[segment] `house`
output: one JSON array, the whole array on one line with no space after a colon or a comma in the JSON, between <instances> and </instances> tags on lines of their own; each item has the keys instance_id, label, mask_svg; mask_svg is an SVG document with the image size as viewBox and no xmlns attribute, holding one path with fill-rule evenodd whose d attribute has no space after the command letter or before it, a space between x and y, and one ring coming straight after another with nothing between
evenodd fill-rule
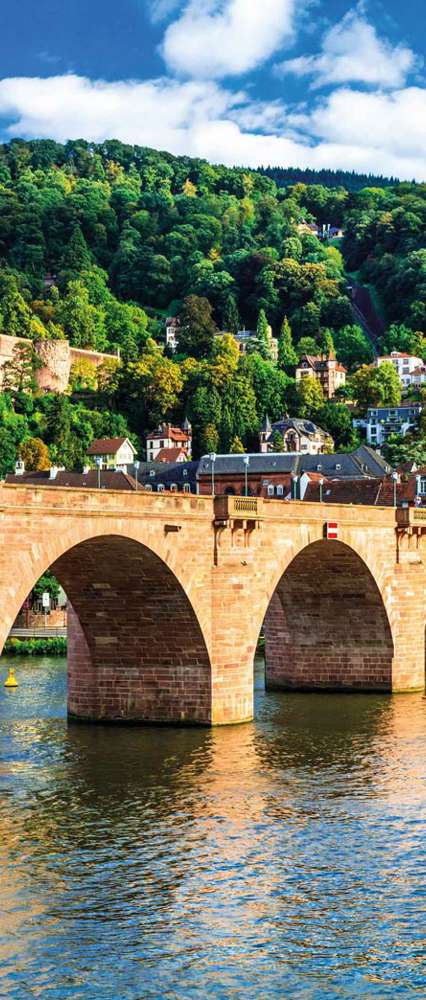
<instances>
[{"instance_id":1,"label":"house","mask_svg":"<svg viewBox=\"0 0 426 1000\"><path fill-rule=\"evenodd\" d=\"M422 404L411 404L405 406L368 408L365 418L354 418L353 423L354 427L365 429L367 443L373 447L381 447L390 434L405 435L419 426Z\"/></svg>"},{"instance_id":2,"label":"house","mask_svg":"<svg viewBox=\"0 0 426 1000\"><path fill-rule=\"evenodd\" d=\"M325 398L330 399L334 396L337 389L345 385L347 372L346 368L337 361L333 353L331 351L328 355L316 356L304 355L302 356L296 369L295 377L297 383L305 377L309 376L313 377L319 381L322 387Z\"/></svg>"},{"instance_id":3,"label":"house","mask_svg":"<svg viewBox=\"0 0 426 1000\"><path fill-rule=\"evenodd\" d=\"M412 384L423 384L422 377L424 371L424 380L426 380L426 369L422 361L419 357L402 352L394 351L388 355L380 356L375 359L374 366L379 367L384 363L392 363L404 388L409 388ZM416 371L416 381L413 383L412 377Z\"/></svg>"},{"instance_id":4,"label":"house","mask_svg":"<svg viewBox=\"0 0 426 1000\"><path fill-rule=\"evenodd\" d=\"M160 424L157 430L147 435L146 444L147 460L151 462L158 461L168 461L172 462L181 461L185 461L191 457L192 437L192 428L190 423L186 418L182 428L174 426L164 423ZM166 452L172 452L168 456Z\"/></svg>"},{"instance_id":5,"label":"house","mask_svg":"<svg viewBox=\"0 0 426 1000\"><path fill-rule=\"evenodd\" d=\"M309 420L285 417L278 421L271 424L267 416L262 425L259 437L259 449L261 453L273 452L277 450L274 446L274 435L278 434L282 437L284 444L283 450L287 452L305 452L311 454L321 454L328 450L333 450L333 440L324 430Z\"/></svg>"},{"instance_id":6,"label":"house","mask_svg":"<svg viewBox=\"0 0 426 1000\"><path fill-rule=\"evenodd\" d=\"M136 449L128 438L124 437L118 437L116 438L108 438L96 439L92 442L87 451L88 462L90 466L98 465L104 469L119 469L126 472L128 466L134 461L136 453Z\"/></svg>"},{"instance_id":7,"label":"house","mask_svg":"<svg viewBox=\"0 0 426 1000\"><path fill-rule=\"evenodd\" d=\"M239 348L240 352L244 354L251 350L256 350L257 331L243 329L237 332L234 336ZM268 345L271 357L273 361L278 361L278 340L273 337L271 325L268 325Z\"/></svg>"},{"instance_id":8,"label":"house","mask_svg":"<svg viewBox=\"0 0 426 1000\"><path fill-rule=\"evenodd\" d=\"M297 224L297 231L299 235L313 235L318 236L321 231L318 226L315 222L307 222L304 218Z\"/></svg>"},{"instance_id":9,"label":"house","mask_svg":"<svg viewBox=\"0 0 426 1000\"><path fill-rule=\"evenodd\" d=\"M292 495L300 499L306 484L316 476L320 479L335 479L339 480L362 479L380 480L391 473L391 466L374 450L362 445L355 452L318 455L312 455L304 453L266 453L215 455L204 455L199 462L197 473L198 493L207 495L211 495L213 482L216 495L244 495L247 481L247 491L249 495L255 496L287 498Z\"/></svg>"},{"instance_id":10,"label":"house","mask_svg":"<svg viewBox=\"0 0 426 1000\"><path fill-rule=\"evenodd\" d=\"M180 321L177 317L166 317L166 345L174 354L178 348L178 341Z\"/></svg>"}]
</instances>

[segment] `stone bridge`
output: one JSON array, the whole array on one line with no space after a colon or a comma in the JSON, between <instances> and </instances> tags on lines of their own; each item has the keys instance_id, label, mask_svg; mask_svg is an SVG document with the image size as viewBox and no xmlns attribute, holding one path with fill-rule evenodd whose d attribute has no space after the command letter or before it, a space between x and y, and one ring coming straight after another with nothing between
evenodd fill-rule
<instances>
[{"instance_id":1,"label":"stone bridge","mask_svg":"<svg viewBox=\"0 0 426 1000\"><path fill-rule=\"evenodd\" d=\"M424 689L426 511L304 503L248 498L118 492L0 484L0 650L27 595L41 575L50 567L63 586L70 600L68 709L71 717L88 720L218 724L243 722L253 717L253 659L262 623L265 627L267 688L409 691ZM335 522L337 539L327 538L326 522Z\"/></svg>"}]
</instances>

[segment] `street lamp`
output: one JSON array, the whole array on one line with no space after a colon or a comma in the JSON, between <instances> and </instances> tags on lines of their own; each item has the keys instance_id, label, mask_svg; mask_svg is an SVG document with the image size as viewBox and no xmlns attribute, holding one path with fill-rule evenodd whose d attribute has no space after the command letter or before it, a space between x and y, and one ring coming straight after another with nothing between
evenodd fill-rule
<instances>
[{"instance_id":1,"label":"street lamp","mask_svg":"<svg viewBox=\"0 0 426 1000\"><path fill-rule=\"evenodd\" d=\"M96 457L97 475L97 483L98 489L100 489L101 483L102 458L99 456Z\"/></svg>"},{"instance_id":2,"label":"street lamp","mask_svg":"<svg viewBox=\"0 0 426 1000\"><path fill-rule=\"evenodd\" d=\"M214 480L215 472L215 465L216 459L217 457L215 453L210 453L209 458L211 462L211 466L212 488L212 495L214 498L215 492L215 478Z\"/></svg>"},{"instance_id":3,"label":"street lamp","mask_svg":"<svg viewBox=\"0 0 426 1000\"><path fill-rule=\"evenodd\" d=\"M396 507L397 505L397 493L398 473L395 471L392 472L393 488L393 506Z\"/></svg>"},{"instance_id":4,"label":"street lamp","mask_svg":"<svg viewBox=\"0 0 426 1000\"><path fill-rule=\"evenodd\" d=\"M247 498L248 494L248 471L250 460L250 456L248 455L244 455L243 457L243 461L245 468L245 495Z\"/></svg>"},{"instance_id":5,"label":"street lamp","mask_svg":"<svg viewBox=\"0 0 426 1000\"><path fill-rule=\"evenodd\" d=\"M323 492L324 480L322 477L319 481L320 497L320 502L324 501L323 500Z\"/></svg>"},{"instance_id":6,"label":"street lamp","mask_svg":"<svg viewBox=\"0 0 426 1000\"><path fill-rule=\"evenodd\" d=\"M137 459L134 463L135 473L136 473L135 477L136 485L136 492L138 489L138 474L140 466L140 463Z\"/></svg>"}]
</instances>

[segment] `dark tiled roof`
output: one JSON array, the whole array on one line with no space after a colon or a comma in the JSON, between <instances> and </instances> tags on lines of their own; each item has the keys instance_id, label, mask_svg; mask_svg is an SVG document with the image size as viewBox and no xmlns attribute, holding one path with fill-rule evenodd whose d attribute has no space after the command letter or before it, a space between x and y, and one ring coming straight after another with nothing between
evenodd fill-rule
<instances>
[{"instance_id":1,"label":"dark tiled roof","mask_svg":"<svg viewBox=\"0 0 426 1000\"><path fill-rule=\"evenodd\" d=\"M86 473L59 471L54 478L50 479L48 472L42 474L29 472L22 475L16 475L10 474L6 476L6 482L18 485L40 485L52 487L97 488L99 480L101 489L122 490L136 490L136 482L131 476L121 471L109 470L100 470L100 477L98 481L98 470L91 470Z\"/></svg>"},{"instance_id":2,"label":"dark tiled roof","mask_svg":"<svg viewBox=\"0 0 426 1000\"><path fill-rule=\"evenodd\" d=\"M249 474L266 475L270 473L293 473L300 475L304 472L319 472L326 477L342 479L347 478L381 478L390 472L390 467L376 451L362 444L355 452L320 455L309 455L302 453L254 453L249 456ZM239 474L244 471L243 455L216 455L215 470L216 475ZM211 458L207 455L201 458L197 476L211 476Z\"/></svg>"}]
</instances>

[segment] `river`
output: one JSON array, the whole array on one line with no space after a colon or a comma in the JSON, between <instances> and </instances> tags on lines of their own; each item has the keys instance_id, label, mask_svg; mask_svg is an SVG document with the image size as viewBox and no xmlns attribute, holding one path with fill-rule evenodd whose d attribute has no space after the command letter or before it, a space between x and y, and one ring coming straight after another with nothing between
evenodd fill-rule
<instances>
[{"instance_id":1,"label":"river","mask_svg":"<svg viewBox=\"0 0 426 1000\"><path fill-rule=\"evenodd\" d=\"M264 694L260 666L256 675L256 719L252 724L214 730L169 728L66 725L66 661L13 659L20 687L5 691L6 660L0 662L0 996L13 1000L123 1000L215 998L238 1000L426 997L426 878L426 700L419 695Z\"/></svg>"}]
</instances>

